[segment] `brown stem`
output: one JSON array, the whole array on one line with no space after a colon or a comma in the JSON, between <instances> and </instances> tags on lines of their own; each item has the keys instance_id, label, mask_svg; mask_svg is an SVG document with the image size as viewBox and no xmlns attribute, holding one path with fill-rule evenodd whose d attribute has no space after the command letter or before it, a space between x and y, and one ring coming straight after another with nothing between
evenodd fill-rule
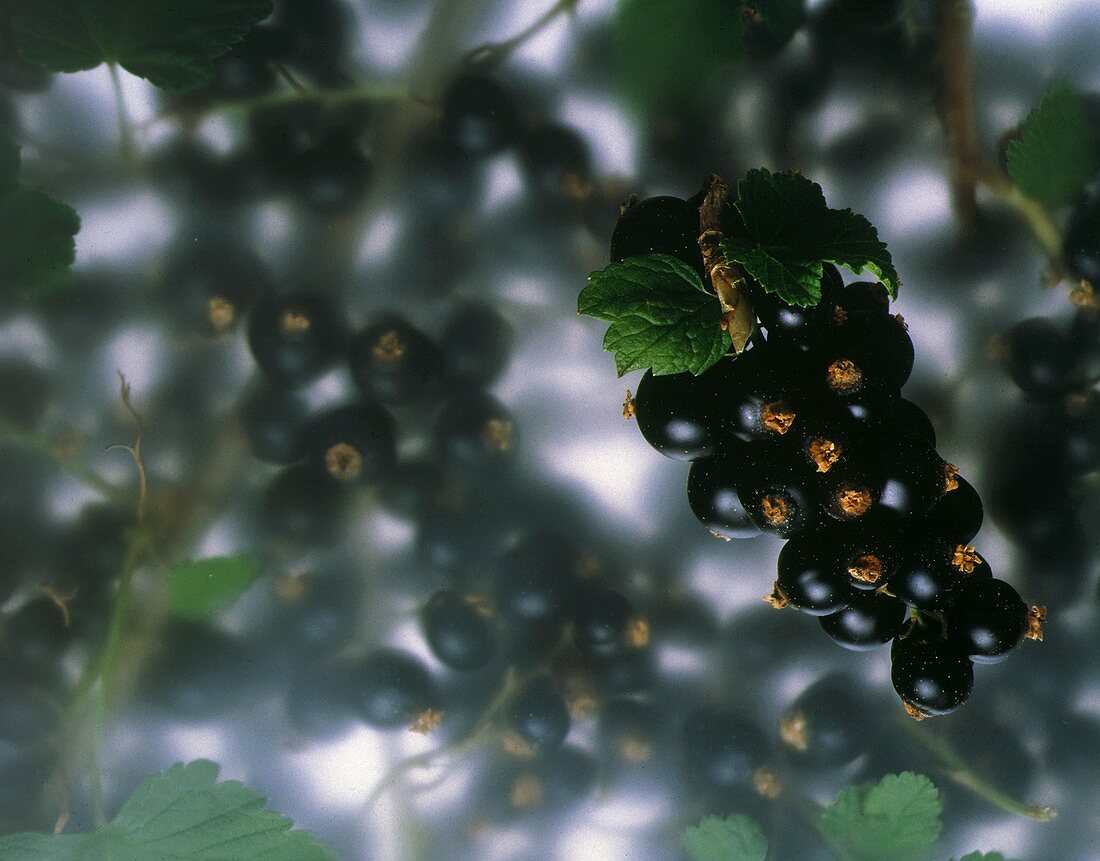
<instances>
[{"instance_id":1,"label":"brown stem","mask_svg":"<svg viewBox=\"0 0 1100 861\"><path fill-rule=\"evenodd\" d=\"M968 0L941 0L937 16L940 56L940 112L951 149L951 193L953 206L962 222L964 230L969 232L973 227L977 211L976 196L979 158L974 114L973 75L971 44L973 14Z\"/></svg>"}]
</instances>

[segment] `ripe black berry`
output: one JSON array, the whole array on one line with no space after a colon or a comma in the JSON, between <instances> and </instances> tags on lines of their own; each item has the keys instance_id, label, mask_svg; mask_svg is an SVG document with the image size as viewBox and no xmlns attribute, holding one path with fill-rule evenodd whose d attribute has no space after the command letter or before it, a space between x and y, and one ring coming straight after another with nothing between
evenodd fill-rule
<instances>
[{"instance_id":1,"label":"ripe black berry","mask_svg":"<svg viewBox=\"0 0 1100 861\"><path fill-rule=\"evenodd\" d=\"M454 669L468 671L482 668L496 655L497 645L488 611L477 603L451 590L440 590L431 596L421 610L420 619L425 636L434 656L444 664Z\"/></svg>"},{"instance_id":2,"label":"ripe black berry","mask_svg":"<svg viewBox=\"0 0 1100 861\"><path fill-rule=\"evenodd\" d=\"M486 77L467 75L457 79L444 94L442 101L444 139L459 152L469 157L477 158L490 155L514 143L519 136L520 128L518 112L510 95L496 82Z\"/></svg>"},{"instance_id":3,"label":"ripe black berry","mask_svg":"<svg viewBox=\"0 0 1100 861\"><path fill-rule=\"evenodd\" d=\"M265 382L260 382L247 391L238 407L241 426L253 457L268 463L287 465L295 462L305 457L302 434L307 418L307 406L301 397L293 391Z\"/></svg>"},{"instance_id":4,"label":"ripe black berry","mask_svg":"<svg viewBox=\"0 0 1100 861\"><path fill-rule=\"evenodd\" d=\"M891 651L891 679L896 691L906 704L920 713L935 715L949 714L963 704L970 694L973 684L973 667L969 658L943 640L927 641L910 627L909 636L901 635L895 641Z\"/></svg>"},{"instance_id":5,"label":"ripe black berry","mask_svg":"<svg viewBox=\"0 0 1100 861\"><path fill-rule=\"evenodd\" d=\"M488 304L470 303L456 309L445 326L439 344L441 354L446 357L442 370L445 377L458 383L475 387L486 387L495 381L508 365L514 340L513 329L497 310Z\"/></svg>"},{"instance_id":6,"label":"ripe black berry","mask_svg":"<svg viewBox=\"0 0 1100 861\"><path fill-rule=\"evenodd\" d=\"M946 623L949 641L963 653L969 655L973 661L981 663L994 663L1004 658L1022 639L1030 628L1030 616L1028 608L1014 588L1003 580L990 578L967 581L964 586L957 590Z\"/></svg>"},{"instance_id":7,"label":"ripe black berry","mask_svg":"<svg viewBox=\"0 0 1100 861\"><path fill-rule=\"evenodd\" d=\"M633 698L619 697L603 703L600 708L598 731L601 757L605 763L613 768L630 764L644 765L650 762L657 753L657 747L662 734L662 715L658 708Z\"/></svg>"},{"instance_id":8,"label":"ripe black berry","mask_svg":"<svg viewBox=\"0 0 1100 861\"><path fill-rule=\"evenodd\" d=\"M852 593L849 603L844 609L820 618L821 627L837 644L854 651L864 651L876 648L892 640L900 631L908 615L907 606L899 599L877 591L857 591Z\"/></svg>"},{"instance_id":9,"label":"ripe black berry","mask_svg":"<svg viewBox=\"0 0 1100 861\"><path fill-rule=\"evenodd\" d=\"M846 314L872 313L884 315L888 313L890 300L889 294L885 286L880 282L854 282L836 289L830 296L833 305L838 308Z\"/></svg>"},{"instance_id":10,"label":"ripe black berry","mask_svg":"<svg viewBox=\"0 0 1100 861\"><path fill-rule=\"evenodd\" d=\"M1082 410L1072 413L1065 419L1062 442L1063 455L1062 459L1066 469L1071 475L1084 475L1100 470L1100 399L1092 396Z\"/></svg>"},{"instance_id":11,"label":"ripe black berry","mask_svg":"<svg viewBox=\"0 0 1100 861\"><path fill-rule=\"evenodd\" d=\"M1078 205L1073 214L1066 231L1063 248L1063 259L1072 274L1095 285L1100 283L1100 203L1100 196L1094 196Z\"/></svg>"},{"instance_id":12,"label":"ripe black berry","mask_svg":"<svg viewBox=\"0 0 1100 861\"><path fill-rule=\"evenodd\" d=\"M547 753L560 747L568 734L571 722L568 705L565 699L548 678L541 677L529 683L516 695L508 707L506 717L508 726L524 745L524 753Z\"/></svg>"},{"instance_id":13,"label":"ripe black berry","mask_svg":"<svg viewBox=\"0 0 1100 861\"><path fill-rule=\"evenodd\" d=\"M248 338L250 349L259 366L270 379L281 384L295 386L305 382L333 363L341 353L344 342L343 327L329 299L318 293L298 293L289 296L269 297L256 306L249 321Z\"/></svg>"},{"instance_id":14,"label":"ripe black berry","mask_svg":"<svg viewBox=\"0 0 1100 861\"><path fill-rule=\"evenodd\" d=\"M870 467L876 490L875 510L877 514L903 520L910 517L927 513L935 502L942 498L953 476L935 450L924 438L911 433L892 436L873 436L858 447L852 456Z\"/></svg>"},{"instance_id":15,"label":"ripe black berry","mask_svg":"<svg viewBox=\"0 0 1100 861\"><path fill-rule=\"evenodd\" d=\"M433 681L420 661L408 653L393 649L379 649L369 655L349 671L346 682L353 707L357 715L369 726L379 729L408 728L437 703Z\"/></svg>"},{"instance_id":16,"label":"ripe black berry","mask_svg":"<svg viewBox=\"0 0 1100 861\"><path fill-rule=\"evenodd\" d=\"M744 453L739 451L738 447L728 445L715 457L696 459L689 469L687 484L688 502L695 516L715 535L726 538L750 538L759 535L760 531L755 525L741 502L737 489Z\"/></svg>"},{"instance_id":17,"label":"ripe black berry","mask_svg":"<svg viewBox=\"0 0 1100 861\"><path fill-rule=\"evenodd\" d=\"M338 571L318 571L299 576L285 576L276 583L275 591L280 603L280 611L275 618L276 635L281 645L288 647L293 653L314 656L329 654L346 645L357 629L362 609L356 588L358 584L353 576Z\"/></svg>"},{"instance_id":18,"label":"ripe black berry","mask_svg":"<svg viewBox=\"0 0 1100 861\"><path fill-rule=\"evenodd\" d=\"M743 476L739 481L738 492L742 505L755 525L761 530L785 538L789 538L814 528L820 521L820 503L814 474L805 469L786 453L766 444L754 444L749 452Z\"/></svg>"},{"instance_id":19,"label":"ripe black berry","mask_svg":"<svg viewBox=\"0 0 1100 861\"><path fill-rule=\"evenodd\" d=\"M927 414L915 404L907 399L902 398L893 403L881 417L875 428L875 432L882 432L890 434L912 433L922 437L935 447L937 440L935 429Z\"/></svg>"},{"instance_id":20,"label":"ripe black berry","mask_svg":"<svg viewBox=\"0 0 1100 861\"><path fill-rule=\"evenodd\" d=\"M435 420L434 437L440 456L454 467L475 472L481 472L507 466L513 459L515 453L517 429L511 413L493 396L483 392L458 392L445 402Z\"/></svg>"},{"instance_id":21,"label":"ripe black berry","mask_svg":"<svg viewBox=\"0 0 1100 861\"><path fill-rule=\"evenodd\" d=\"M772 347L769 343L766 348L753 349L736 358L720 362L705 378L713 389L711 408L718 418L722 432L746 442L782 439L793 428L799 428L799 408L792 396L798 385L800 362L796 353Z\"/></svg>"},{"instance_id":22,"label":"ripe black berry","mask_svg":"<svg viewBox=\"0 0 1100 861\"><path fill-rule=\"evenodd\" d=\"M328 544L337 539L342 531L346 500L343 486L305 464L301 464L281 471L264 490L261 513L263 529L269 540L290 542L307 546Z\"/></svg>"},{"instance_id":23,"label":"ripe black berry","mask_svg":"<svg viewBox=\"0 0 1100 861\"><path fill-rule=\"evenodd\" d=\"M392 417L381 405L362 403L338 408L315 417L302 432L303 447L313 469L319 474L341 482L372 481L381 477L395 463L395 425Z\"/></svg>"},{"instance_id":24,"label":"ripe black berry","mask_svg":"<svg viewBox=\"0 0 1100 861\"><path fill-rule=\"evenodd\" d=\"M395 315L386 315L370 324L351 339L349 357L350 369L359 387L366 394L386 404L400 404L415 398L439 371L439 354L436 347L426 335L405 320Z\"/></svg>"},{"instance_id":25,"label":"ripe black berry","mask_svg":"<svg viewBox=\"0 0 1100 861\"><path fill-rule=\"evenodd\" d=\"M823 616L838 612L850 603L853 593L847 573L838 569L830 542L817 532L790 539L780 552L777 566L778 574L773 598L786 603L810 615Z\"/></svg>"},{"instance_id":26,"label":"ripe black berry","mask_svg":"<svg viewBox=\"0 0 1100 861\"><path fill-rule=\"evenodd\" d=\"M1000 345L1003 350L1005 367L1010 377L1023 392L1034 400L1050 400L1065 392L1070 384L1073 359L1070 341L1064 328L1045 318L1032 318L1016 324L1002 335Z\"/></svg>"},{"instance_id":27,"label":"ripe black berry","mask_svg":"<svg viewBox=\"0 0 1100 861\"><path fill-rule=\"evenodd\" d=\"M708 377L699 378L686 373L666 376L655 376L648 370L640 381L634 401L634 409L639 429L648 443L660 453L678 460L693 460L714 454L717 448L711 420L714 396L706 381Z\"/></svg>"},{"instance_id":28,"label":"ripe black berry","mask_svg":"<svg viewBox=\"0 0 1100 861\"><path fill-rule=\"evenodd\" d=\"M633 200L628 202L614 229L611 241L611 261L616 262L632 257L656 253L668 254L694 267L701 273L703 269L702 257L698 242L700 231L699 211L695 206L679 198L667 196L649 198L640 202Z\"/></svg>"},{"instance_id":29,"label":"ripe black berry","mask_svg":"<svg viewBox=\"0 0 1100 861\"><path fill-rule=\"evenodd\" d=\"M520 153L527 184L536 196L552 203L584 200L591 192L591 163L587 144L572 128L554 123L547 123L529 133L520 143Z\"/></svg>"},{"instance_id":30,"label":"ripe black berry","mask_svg":"<svg viewBox=\"0 0 1100 861\"><path fill-rule=\"evenodd\" d=\"M886 368L892 375L892 381L899 389L908 380L913 368L915 355L912 341L902 320L896 316L885 316L872 312L848 313L839 325L834 325L833 338L837 355L851 359L864 368Z\"/></svg>"},{"instance_id":31,"label":"ripe black berry","mask_svg":"<svg viewBox=\"0 0 1100 861\"><path fill-rule=\"evenodd\" d=\"M585 655L605 658L615 655L626 644L633 615L633 608L628 599L618 591L607 589L585 590L579 597L574 615L574 642L580 652Z\"/></svg>"},{"instance_id":32,"label":"ripe black berry","mask_svg":"<svg viewBox=\"0 0 1100 861\"><path fill-rule=\"evenodd\" d=\"M924 522L928 529L943 536L950 542L954 544L968 545L978 533L984 518L982 502L975 488L966 479L954 474L952 481L954 487L936 501L926 516Z\"/></svg>"},{"instance_id":33,"label":"ripe black berry","mask_svg":"<svg viewBox=\"0 0 1100 861\"><path fill-rule=\"evenodd\" d=\"M173 324L190 331L213 335L223 334L234 328L245 315L255 298L269 290L269 279L260 262L243 253L239 246L219 240L208 242L191 241L175 250L166 264L162 278L164 295L174 311Z\"/></svg>"},{"instance_id":34,"label":"ripe black berry","mask_svg":"<svg viewBox=\"0 0 1100 861\"><path fill-rule=\"evenodd\" d=\"M568 616L574 609L578 555L572 545L562 536L552 532L537 532L526 537L504 554L499 563L495 584L496 603L501 612L514 621L526 626L545 622L556 623Z\"/></svg>"},{"instance_id":35,"label":"ripe black berry","mask_svg":"<svg viewBox=\"0 0 1100 861\"><path fill-rule=\"evenodd\" d=\"M837 768L851 762L871 746L868 736L868 722L857 698L858 685L853 678L833 674L819 680L801 693L784 712L779 721L779 735L785 753L798 766L814 770L825 770Z\"/></svg>"},{"instance_id":36,"label":"ripe black berry","mask_svg":"<svg viewBox=\"0 0 1100 861\"><path fill-rule=\"evenodd\" d=\"M748 786L755 771L763 765L769 745L767 739L758 727L735 712L715 707L700 707L688 714L684 721L681 732L684 773L689 782L702 791L726 792Z\"/></svg>"}]
</instances>

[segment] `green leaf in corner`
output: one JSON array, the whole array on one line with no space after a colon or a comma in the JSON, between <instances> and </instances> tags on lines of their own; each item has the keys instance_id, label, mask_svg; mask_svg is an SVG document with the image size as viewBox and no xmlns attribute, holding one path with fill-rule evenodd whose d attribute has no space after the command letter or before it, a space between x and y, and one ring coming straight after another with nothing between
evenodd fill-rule
<instances>
[{"instance_id":1,"label":"green leaf in corner","mask_svg":"<svg viewBox=\"0 0 1100 861\"><path fill-rule=\"evenodd\" d=\"M705 109L711 104L727 70L744 52L740 3L725 0L618 0L613 20L613 53L618 81L627 99L647 115L683 108Z\"/></svg>"},{"instance_id":2,"label":"green leaf in corner","mask_svg":"<svg viewBox=\"0 0 1100 861\"><path fill-rule=\"evenodd\" d=\"M721 818L714 816L707 817L697 826L688 828L684 837L692 861L765 861L768 851L768 842L760 826L752 819L744 815L737 814Z\"/></svg>"},{"instance_id":3,"label":"green leaf in corner","mask_svg":"<svg viewBox=\"0 0 1100 861\"><path fill-rule=\"evenodd\" d=\"M23 185L20 180L20 155L18 146L0 127L0 294L41 295L56 289L68 280L75 257L74 237L80 227L80 219L71 207L54 199L41 190Z\"/></svg>"},{"instance_id":4,"label":"green leaf in corner","mask_svg":"<svg viewBox=\"0 0 1100 861\"><path fill-rule=\"evenodd\" d=\"M899 279L888 250L869 221L849 209L835 210L827 206L821 187L798 173L773 173L765 169L756 169L738 182L738 198L735 204L743 223L743 230L725 240L723 247L727 259L742 266L764 289L791 305L812 306L820 300L823 263L829 262L857 273L867 270L880 279L892 297L897 295Z\"/></svg>"},{"instance_id":5,"label":"green leaf in corner","mask_svg":"<svg viewBox=\"0 0 1100 861\"><path fill-rule=\"evenodd\" d=\"M0 838L0 861L187 861L335 861L335 855L304 830L291 830L292 822L281 815L265 808L265 799L237 781L217 782L218 765L201 760L175 766L144 781L125 803L112 823L90 834L72 835L18 834Z\"/></svg>"},{"instance_id":6,"label":"green leaf in corner","mask_svg":"<svg viewBox=\"0 0 1100 861\"><path fill-rule=\"evenodd\" d=\"M860 861L913 861L925 857L928 848L938 837L942 827L940 816L942 806L937 789L927 777L909 772L898 775L887 775L874 787L857 787L841 790L836 801L822 816L822 827L827 838L837 848Z\"/></svg>"},{"instance_id":7,"label":"green leaf in corner","mask_svg":"<svg viewBox=\"0 0 1100 861\"><path fill-rule=\"evenodd\" d=\"M805 21L806 13L806 0L747 0L745 7L755 12L767 27L780 42L787 42Z\"/></svg>"},{"instance_id":8,"label":"green leaf in corner","mask_svg":"<svg viewBox=\"0 0 1100 861\"><path fill-rule=\"evenodd\" d=\"M205 618L229 606L238 599L253 581L259 572L259 561L249 554L229 557L216 557L193 561L184 561L172 568L168 577L169 599L172 611L182 617L195 620Z\"/></svg>"},{"instance_id":9,"label":"green leaf in corner","mask_svg":"<svg viewBox=\"0 0 1100 861\"><path fill-rule=\"evenodd\" d=\"M1030 112L1022 125L1020 138L1010 143L1007 152L1007 169L1017 187L1026 195L1051 207L1057 207L1072 203L1081 192L1084 186L1095 174L1099 165L1084 104L1079 94L1065 82L1058 82L1048 91L1038 108Z\"/></svg>"},{"instance_id":10,"label":"green leaf in corner","mask_svg":"<svg viewBox=\"0 0 1100 861\"><path fill-rule=\"evenodd\" d=\"M652 254L613 263L601 271L592 273L578 300L578 313L612 322L603 341L604 349L614 353L619 376L633 370L651 368L655 375L689 372L699 375L716 363L730 347L729 334L721 328L721 309L717 296L706 291L699 275L692 267L669 255Z\"/></svg>"},{"instance_id":11,"label":"green leaf in corner","mask_svg":"<svg viewBox=\"0 0 1100 861\"><path fill-rule=\"evenodd\" d=\"M214 71L213 63L246 35L251 27L272 12L271 0L176 0L172 2L151 2L147 0L13 0L13 27L20 52L26 60L56 72L74 72L93 68L104 62L112 62L159 87L171 90L186 90L210 84Z\"/></svg>"}]
</instances>

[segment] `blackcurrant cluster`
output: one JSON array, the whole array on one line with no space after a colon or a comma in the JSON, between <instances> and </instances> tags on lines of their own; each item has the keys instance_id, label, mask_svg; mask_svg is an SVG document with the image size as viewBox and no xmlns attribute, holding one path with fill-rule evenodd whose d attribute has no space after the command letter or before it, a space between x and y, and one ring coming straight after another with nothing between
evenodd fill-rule
<instances>
[{"instance_id":1,"label":"blackcurrant cluster","mask_svg":"<svg viewBox=\"0 0 1100 861\"><path fill-rule=\"evenodd\" d=\"M913 716L949 713L960 706L971 692L974 662L998 662L1026 636L1041 637L1039 608L1030 609L1008 583L994 578L988 564L970 544L983 520L982 504L974 488L937 454L935 432L925 413L900 395L913 367L914 350L902 318L890 314L888 293L880 283L843 283L836 269L826 264L819 303L811 307L790 306L748 281L758 328L744 353L727 356L701 376L645 374L628 406L646 440L663 455L691 462L686 492L693 512L714 534L728 540L768 533L787 540L778 559L778 575L768 601L816 616L827 635L846 648L863 651L892 641L892 680L898 693ZM672 255L704 271L697 200L662 197L627 204L612 237L612 260L656 252Z\"/></svg>"}]
</instances>

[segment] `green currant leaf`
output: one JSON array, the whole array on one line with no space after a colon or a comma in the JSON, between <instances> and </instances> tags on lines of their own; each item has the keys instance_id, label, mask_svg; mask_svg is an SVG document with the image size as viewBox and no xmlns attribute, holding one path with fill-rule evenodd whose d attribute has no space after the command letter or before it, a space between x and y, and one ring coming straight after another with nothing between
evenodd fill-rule
<instances>
[{"instance_id":1,"label":"green currant leaf","mask_svg":"<svg viewBox=\"0 0 1100 861\"><path fill-rule=\"evenodd\" d=\"M805 0L746 0L745 7L755 13L781 42L786 42L805 23L806 13L806 5Z\"/></svg>"},{"instance_id":2,"label":"green currant leaf","mask_svg":"<svg viewBox=\"0 0 1100 861\"><path fill-rule=\"evenodd\" d=\"M1051 207L1070 204L1079 196L1084 186L1095 174L1099 165L1084 104L1079 94L1063 81L1051 87L1037 109L1031 111L1023 123L1019 139L1010 142L1007 152L1007 169L1015 184L1024 194Z\"/></svg>"},{"instance_id":3,"label":"green currant leaf","mask_svg":"<svg viewBox=\"0 0 1100 861\"><path fill-rule=\"evenodd\" d=\"M218 765L201 760L177 765L144 781L125 803L113 822L92 834L72 835L18 834L0 838L0 861L189 861L335 861L335 855L303 830L291 830L291 822L281 815L265 809L265 799L237 781L217 782Z\"/></svg>"},{"instance_id":4,"label":"green currant leaf","mask_svg":"<svg viewBox=\"0 0 1100 861\"><path fill-rule=\"evenodd\" d=\"M618 0L613 20L613 54L619 85L627 99L644 114L650 115L685 107L704 110L711 105L729 67L743 55L744 46L740 3L721 0Z\"/></svg>"},{"instance_id":5,"label":"green currant leaf","mask_svg":"<svg viewBox=\"0 0 1100 861\"><path fill-rule=\"evenodd\" d=\"M74 236L80 229L80 219L72 208L54 199L41 190L27 187L20 182L20 158L18 146L0 128L0 294L43 295L67 282L75 256Z\"/></svg>"},{"instance_id":6,"label":"green currant leaf","mask_svg":"<svg viewBox=\"0 0 1100 861\"><path fill-rule=\"evenodd\" d=\"M592 273L578 300L578 313L612 322L603 341L604 349L614 353L619 376L633 370L651 368L655 375L675 374L687 371L699 375L716 363L730 347L729 334L720 328L721 310L717 297L706 290L696 270L676 258L662 254L652 254L613 263L601 271Z\"/></svg>"},{"instance_id":7,"label":"green currant leaf","mask_svg":"<svg viewBox=\"0 0 1100 861\"><path fill-rule=\"evenodd\" d=\"M253 581L259 572L259 561L248 554L229 557L217 557L179 563L169 572L168 581L170 607L177 615L190 619L202 619L229 606L238 599Z\"/></svg>"},{"instance_id":8,"label":"green currant leaf","mask_svg":"<svg viewBox=\"0 0 1100 861\"><path fill-rule=\"evenodd\" d=\"M688 828L684 837L692 861L765 861L768 851L768 842L760 826L751 818L739 814L720 818L716 816L707 817L697 826Z\"/></svg>"},{"instance_id":9,"label":"green currant leaf","mask_svg":"<svg viewBox=\"0 0 1100 861\"><path fill-rule=\"evenodd\" d=\"M938 837L942 827L940 816L942 806L937 789L927 777L908 772L897 775L887 775L874 787L857 787L841 790L835 803L826 810L822 817L822 827L827 838L837 848L860 861L914 861L924 857L928 848Z\"/></svg>"},{"instance_id":10,"label":"green currant leaf","mask_svg":"<svg viewBox=\"0 0 1100 861\"><path fill-rule=\"evenodd\" d=\"M868 220L849 210L828 209L821 186L796 173L772 173L765 169L756 169L738 182L738 198L735 204L743 222L741 231L723 241L723 249L728 261L742 266L764 289L791 305L812 306L820 300L823 263L829 262L857 273L868 270L881 280L891 295L896 297L899 279L888 250Z\"/></svg>"},{"instance_id":11,"label":"green currant leaf","mask_svg":"<svg viewBox=\"0 0 1100 861\"><path fill-rule=\"evenodd\" d=\"M55 72L74 72L93 68L104 62L112 62L160 87L171 90L186 90L210 84L214 71L213 63L246 35L250 28L271 12L271 0L174 0L170 3L147 0L14 0L13 28L23 58Z\"/></svg>"}]
</instances>

